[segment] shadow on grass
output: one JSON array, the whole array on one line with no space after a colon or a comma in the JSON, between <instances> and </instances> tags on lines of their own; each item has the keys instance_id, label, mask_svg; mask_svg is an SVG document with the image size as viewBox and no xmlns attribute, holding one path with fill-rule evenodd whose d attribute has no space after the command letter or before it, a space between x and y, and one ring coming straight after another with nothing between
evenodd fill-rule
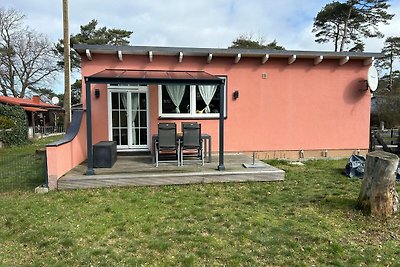
<instances>
[{"instance_id":1,"label":"shadow on grass","mask_svg":"<svg viewBox=\"0 0 400 267\"><path fill-rule=\"evenodd\" d=\"M332 169L332 173L343 175L345 176L345 167L341 168L334 168Z\"/></svg>"},{"instance_id":2,"label":"shadow on grass","mask_svg":"<svg viewBox=\"0 0 400 267\"><path fill-rule=\"evenodd\" d=\"M357 196L353 197L355 198L341 197L333 196L329 196L324 199L324 200L320 202L320 205L324 208L322 209L336 210L347 211L356 210L357 200Z\"/></svg>"}]
</instances>

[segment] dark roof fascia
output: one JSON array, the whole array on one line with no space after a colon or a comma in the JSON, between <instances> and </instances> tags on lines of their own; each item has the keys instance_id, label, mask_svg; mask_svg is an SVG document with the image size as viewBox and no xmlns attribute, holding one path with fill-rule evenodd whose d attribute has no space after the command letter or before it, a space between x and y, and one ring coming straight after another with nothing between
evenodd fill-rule
<instances>
[{"instance_id":1,"label":"dark roof fascia","mask_svg":"<svg viewBox=\"0 0 400 267\"><path fill-rule=\"evenodd\" d=\"M108 77L95 77L89 76L84 78L86 83L108 84L112 83L125 84L123 83L130 84L183 84L202 85L200 84L215 85L222 84L224 83L223 79L173 79L167 78L169 79L155 78L130 78Z\"/></svg>"},{"instance_id":2,"label":"dark roof fascia","mask_svg":"<svg viewBox=\"0 0 400 267\"><path fill-rule=\"evenodd\" d=\"M233 56L240 54L245 57L261 57L267 54L271 57L289 57L293 55L302 58L312 58L322 56L329 59L330 58L334 59L348 56L352 59L365 59L373 57L376 58L380 58L384 55L382 53L368 52L342 52L320 51L283 50L246 49L238 49L206 48L178 47L137 46L124 46L98 45L76 44L72 47L79 53L84 54L88 48L91 53L110 54L116 53L120 51L124 54L147 55L150 50L155 55L176 55L181 52L187 56L205 56L209 54L213 54L213 56Z\"/></svg>"}]
</instances>

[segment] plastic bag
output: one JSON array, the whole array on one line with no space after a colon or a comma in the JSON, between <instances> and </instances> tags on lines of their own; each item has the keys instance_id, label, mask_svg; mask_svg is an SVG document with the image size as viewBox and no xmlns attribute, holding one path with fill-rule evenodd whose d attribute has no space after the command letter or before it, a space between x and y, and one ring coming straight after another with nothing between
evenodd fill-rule
<instances>
[{"instance_id":1,"label":"plastic bag","mask_svg":"<svg viewBox=\"0 0 400 267\"><path fill-rule=\"evenodd\" d=\"M364 176L365 159L366 161L365 157L358 155L352 155L349 159L349 160L345 168L345 174L349 177L353 178L354 177L362 178L363 174Z\"/></svg>"},{"instance_id":2,"label":"plastic bag","mask_svg":"<svg viewBox=\"0 0 400 267\"><path fill-rule=\"evenodd\" d=\"M353 178L353 177L362 178L364 174L365 162L366 161L365 157L358 155L352 155L349 159L344 172L346 176ZM396 172L396 180L400 182L400 161Z\"/></svg>"}]
</instances>

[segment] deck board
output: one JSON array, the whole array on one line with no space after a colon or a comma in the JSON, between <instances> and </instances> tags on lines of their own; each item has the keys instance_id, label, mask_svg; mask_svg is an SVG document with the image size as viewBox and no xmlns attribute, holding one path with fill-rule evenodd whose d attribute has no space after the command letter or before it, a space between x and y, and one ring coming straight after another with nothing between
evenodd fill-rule
<instances>
[{"instance_id":1,"label":"deck board","mask_svg":"<svg viewBox=\"0 0 400 267\"><path fill-rule=\"evenodd\" d=\"M253 162L250 158L242 154L233 154L229 155L225 155L225 163L226 171L217 171L217 163L206 163L204 167L196 162L184 161L186 165L178 167L172 163L163 163L157 168L152 164L150 156L119 156L117 161L112 168L95 168L96 175L88 176L84 175L86 168L85 163L78 166L69 172L58 180L58 190L86 188L93 188L123 186L148 186L171 185L205 183L232 182L239 182L258 181L263 182L284 180L285 172L260 161L256 161L256 163L264 164L264 168L244 168L241 164Z\"/></svg>"}]
</instances>

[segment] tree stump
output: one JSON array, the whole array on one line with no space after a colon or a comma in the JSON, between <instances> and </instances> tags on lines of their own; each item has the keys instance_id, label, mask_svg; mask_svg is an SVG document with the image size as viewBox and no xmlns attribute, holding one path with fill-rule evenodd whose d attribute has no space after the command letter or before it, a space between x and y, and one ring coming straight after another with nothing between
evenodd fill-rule
<instances>
[{"instance_id":1,"label":"tree stump","mask_svg":"<svg viewBox=\"0 0 400 267\"><path fill-rule=\"evenodd\" d=\"M387 217L392 215L398 211L399 203L399 197L396 191L395 185L396 181L396 172L399 162L399 158L397 155L382 151L375 151L368 154L366 158L365 171L361 188L358 200L358 208L362 210L364 214L382 217Z\"/></svg>"}]
</instances>

